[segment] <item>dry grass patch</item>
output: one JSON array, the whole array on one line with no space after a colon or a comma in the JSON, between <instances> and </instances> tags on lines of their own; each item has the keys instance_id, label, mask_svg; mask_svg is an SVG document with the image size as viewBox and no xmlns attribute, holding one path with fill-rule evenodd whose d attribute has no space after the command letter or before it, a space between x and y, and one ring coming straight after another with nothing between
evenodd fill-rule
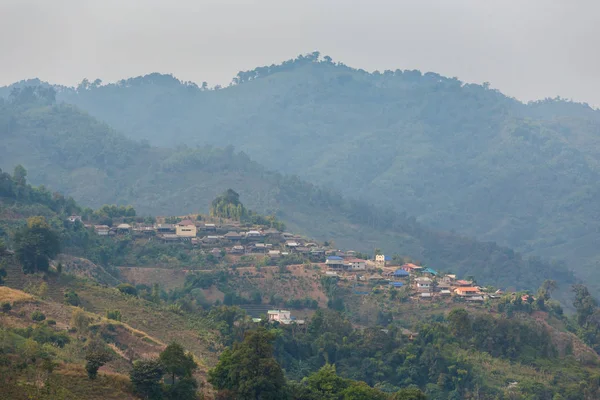
<instances>
[{"instance_id":1,"label":"dry grass patch","mask_svg":"<svg viewBox=\"0 0 600 400\"><path fill-rule=\"evenodd\" d=\"M5 302L9 302L13 304L15 303L27 301L33 299L33 296L20 290L18 290L3 286L0 286L0 303Z\"/></svg>"}]
</instances>

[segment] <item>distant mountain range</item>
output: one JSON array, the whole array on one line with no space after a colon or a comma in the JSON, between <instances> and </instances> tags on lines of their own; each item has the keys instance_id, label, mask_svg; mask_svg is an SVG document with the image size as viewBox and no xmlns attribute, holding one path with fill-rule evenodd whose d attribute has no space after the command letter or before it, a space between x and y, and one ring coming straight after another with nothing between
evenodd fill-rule
<instances>
[{"instance_id":1,"label":"distant mountain range","mask_svg":"<svg viewBox=\"0 0 600 400\"><path fill-rule=\"evenodd\" d=\"M564 264L545 262L537 258L523 257L511 250L491 243L483 243L455 234L439 232L426 228L414 219L385 206L375 206L340 195L337 191L311 184L297 177L272 172L252 160L244 153L235 152L233 148L197 147L160 148L129 139L74 106L56 103L54 91L37 88L25 87L0 103L0 152L1 168L9 171L19 163L28 169L30 182L44 185L72 196L83 205L94 207L107 203L133 204L140 214L176 215L207 210L211 200L228 188L234 188L248 207L262 213L275 214L287 224L291 230L323 240L334 240L341 248L351 248L371 253L375 247L381 248L389 254L397 253L420 261L439 270L453 271L462 275L474 275L484 284L535 289L546 278L557 279L565 288L575 280Z\"/></svg>"},{"instance_id":2,"label":"distant mountain range","mask_svg":"<svg viewBox=\"0 0 600 400\"><path fill-rule=\"evenodd\" d=\"M315 53L276 65L240 72L230 87L219 89L203 88L168 75L152 74L105 85L100 82L84 82L76 88L58 87L58 100L75 105L130 137L158 146L197 145L232 146L271 170L292 174L355 199L363 199L376 205L413 215L421 222L433 228L460 233L512 247L524 253L566 259L584 279L599 281L600 201L600 112L586 105L557 99L524 104L484 85L467 84L438 74L399 70L371 73L351 68Z\"/></svg>"}]
</instances>

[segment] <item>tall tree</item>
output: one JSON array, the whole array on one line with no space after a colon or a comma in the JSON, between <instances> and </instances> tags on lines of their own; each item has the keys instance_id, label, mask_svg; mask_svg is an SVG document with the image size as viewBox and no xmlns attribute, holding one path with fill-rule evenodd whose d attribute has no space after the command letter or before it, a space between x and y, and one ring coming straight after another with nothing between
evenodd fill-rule
<instances>
[{"instance_id":1,"label":"tall tree","mask_svg":"<svg viewBox=\"0 0 600 400\"><path fill-rule=\"evenodd\" d=\"M60 241L57 233L52 230L44 217L40 216L28 218L26 227L17 231L14 238L16 259L21 265L25 274L34 273L40 271L44 272L48 270L51 259L57 255L60 250Z\"/></svg>"},{"instance_id":2,"label":"tall tree","mask_svg":"<svg viewBox=\"0 0 600 400\"><path fill-rule=\"evenodd\" d=\"M233 348L224 351L217 366L209 371L209 382L219 391L229 391L234 394L236 399L245 400L277 400L286 398L285 387L285 379L281 368L273 356L273 349L272 342L276 336L264 328L260 328L247 333L242 343L236 343Z\"/></svg>"},{"instance_id":3,"label":"tall tree","mask_svg":"<svg viewBox=\"0 0 600 400\"><path fill-rule=\"evenodd\" d=\"M171 384L176 384L176 378L190 377L198 365L193 359L193 355L189 352L186 354L183 347L179 343L173 342L167 346L167 347L164 351L160 353L159 359L165 370L165 372L171 375Z\"/></svg>"},{"instance_id":4,"label":"tall tree","mask_svg":"<svg viewBox=\"0 0 600 400\"><path fill-rule=\"evenodd\" d=\"M142 397L144 399L151 400L160 399L162 396L162 388L160 381L164 374L164 370L159 360L141 360L135 362L130 372L130 379L134 388L135 393Z\"/></svg>"}]
</instances>

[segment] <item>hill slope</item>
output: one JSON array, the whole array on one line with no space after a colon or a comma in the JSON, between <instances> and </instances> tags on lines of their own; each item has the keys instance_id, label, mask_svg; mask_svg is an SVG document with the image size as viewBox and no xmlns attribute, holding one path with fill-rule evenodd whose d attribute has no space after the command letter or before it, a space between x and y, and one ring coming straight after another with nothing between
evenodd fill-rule
<instances>
[{"instance_id":1,"label":"hill slope","mask_svg":"<svg viewBox=\"0 0 600 400\"><path fill-rule=\"evenodd\" d=\"M491 240L523 251L572 259L590 277L595 277L600 207L594 199L598 198L600 112L583 105L555 99L525 105L485 86L467 84L432 73L398 70L372 74L311 56L240 73L234 80L238 84L221 90L204 90L166 75L154 74L125 80L106 86L89 85L78 89L61 89L58 98L79 106L130 136L160 145L177 143L196 144L233 145L269 168L298 175L312 182L330 187L354 198L364 198L378 205L388 206L418 217L421 222L442 230L453 230L485 240Z\"/></svg>"},{"instance_id":2,"label":"hill slope","mask_svg":"<svg viewBox=\"0 0 600 400\"><path fill-rule=\"evenodd\" d=\"M314 186L299 179L270 172L251 160L244 154L229 149L198 148L162 149L132 141L114 132L108 127L71 106L55 104L34 96L38 100L16 99L0 107L0 156L6 169L20 163L30 169L32 182L42 183L72 196L85 205L96 206L106 203L127 203L135 205L138 212L175 215L206 210L211 200L228 187L234 188L241 193L244 203L250 208L263 213L274 213L288 224L291 230L321 239L334 239L340 247L353 248L370 253L377 247L388 252L411 256L441 270L451 270L463 275L475 274L484 282L503 287L536 288L547 277L568 284L574 281L572 275L561 264L549 264L536 259L526 259L509 249L490 243L481 243L453 234L436 232L425 228L413 219L388 210L372 207L364 203L348 200L336 193ZM11 199L2 207L10 211Z\"/></svg>"}]
</instances>

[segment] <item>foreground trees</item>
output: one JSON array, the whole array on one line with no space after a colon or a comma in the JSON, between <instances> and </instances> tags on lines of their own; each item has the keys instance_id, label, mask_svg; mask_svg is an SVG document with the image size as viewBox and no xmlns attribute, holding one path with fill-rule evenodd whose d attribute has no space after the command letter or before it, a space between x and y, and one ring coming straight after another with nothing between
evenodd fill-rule
<instances>
[{"instance_id":1,"label":"foreground trees","mask_svg":"<svg viewBox=\"0 0 600 400\"><path fill-rule=\"evenodd\" d=\"M135 393L145 399L158 400L162 399L183 400L192 400L197 398L198 383L192 375L196 369L197 365L191 353L186 353L181 345L175 342L168 345L166 349L160 354L158 359L136 361L130 373L130 378L134 388ZM161 382L166 373L167 375L163 383Z\"/></svg>"},{"instance_id":2,"label":"foreground trees","mask_svg":"<svg viewBox=\"0 0 600 400\"><path fill-rule=\"evenodd\" d=\"M305 378L300 382L286 382L282 369L273 356L273 348L272 343L275 338L275 334L262 327L255 330L247 332L243 342L234 344L232 348L225 350L222 354L219 362L215 368L209 371L209 382L219 391L218 396L223 399L256 400L284 399L295 400L389 400L389 395L362 382L356 381L338 376L334 365L327 364L319 370ZM419 389L404 389L394 394L392 399L405 400L421 400L426 398Z\"/></svg>"},{"instance_id":3,"label":"foreground trees","mask_svg":"<svg viewBox=\"0 0 600 400\"><path fill-rule=\"evenodd\" d=\"M273 348L271 343L275 339L275 335L263 328L247 332L243 342L237 343L230 349L224 351L217 366L209 372L209 381L216 390L230 392L234 398L242 400L249 399L274 400L286 398L285 381L283 371L273 356Z\"/></svg>"}]
</instances>

